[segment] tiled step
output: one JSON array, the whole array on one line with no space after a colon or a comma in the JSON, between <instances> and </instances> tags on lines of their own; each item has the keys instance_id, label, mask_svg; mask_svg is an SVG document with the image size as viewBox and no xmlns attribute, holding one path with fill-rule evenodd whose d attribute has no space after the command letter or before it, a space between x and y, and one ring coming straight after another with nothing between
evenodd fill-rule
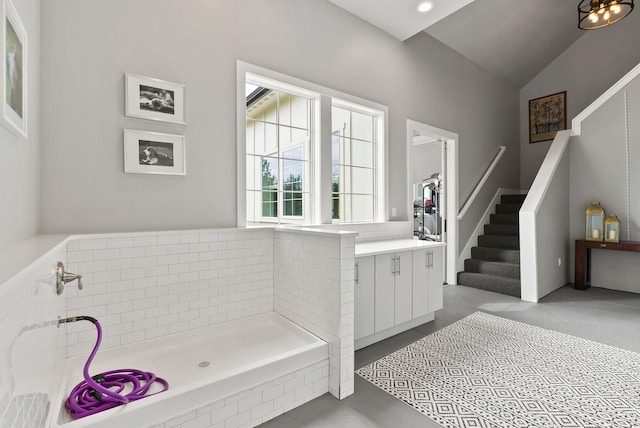
<instances>
[{"instance_id":1,"label":"tiled step","mask_svg":"<svg viewBox=\"0 0 640 428\"><path fill-rule=\"evenodd\" d=\"M521 289L520 280L489 275L480 273L464 272L458 272L458 284L509 295L520 298L521 296Z\"/></svg>"},{"instance_id":2,"label":"tiled step","mask_svg":"<svg viewBox=\"0 0 640 428\"><path fill-rule=\"evenodd\" d=\"M488 235L482 235L478 237L478 247L484 247L519 250L519 236Z\"/></svg>"},{"instance_id":3,"label":"tiled step","mask_svg":"<svg viewBox=\"0 0 640 428\"><path fill-rule=\"evenodd\" d=\"M514 236L519 236L519 226L517 225L493 224L489 224L484 226L484 235L493 235Z\"/></svg>"},{"instance_id":4,"label":"tiled step","mask_svg":"<svg viewBox=\"0 0 640 428\"><path fill-rule=\"evenodd\" d=\"M516 214L490 214L490 224L508 224L515 225L519 224L519 216L516 212Z\"/></svg>"},{"instance_id":5,"label":"tiled step","mask_svg":"<svg viewBox=\"0 0 640 428\"><path fill-rule=\"evenodd\" d=\"M513 250L497 248L476 247L472 247L471 252L471 257L474 259L511 263L518 264L520 263L520 250Z\"/></svg>"},{"instance_id":6,"label":"tiled step","mask_svg":"<svg viewBox=\"0 0 640 428\"><path fill-rule=\"evenodd\" d=\"M466 259L464 263L464 271L467 272L479 273L515 279L520 279L520 265L518 264L501 262L488 261L476 259Z\"/></svg>"}]
</instances>

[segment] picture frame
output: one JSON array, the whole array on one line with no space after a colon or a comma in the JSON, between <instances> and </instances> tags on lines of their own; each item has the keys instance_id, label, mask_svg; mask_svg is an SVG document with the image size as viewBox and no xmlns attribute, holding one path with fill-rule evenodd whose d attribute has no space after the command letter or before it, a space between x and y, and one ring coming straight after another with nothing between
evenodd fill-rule
<instances>
[{"instance_id":1,"label":"picture frame","mask_svg":"<svg viewBox=\"0 0 640 428\"><path fill-rule=\"evenodd\" d=\"M185 98L186 86L182 84L170 82L154 78L129 73L125 73L125 112L126 116L151 120L180 124L185 125Z\"/></svg>"},{"instance_id":2,"label":"picture frame","mask_svg":"<svg viewBox=\"0 0 640 428\"><path fill-rule=\"evenodd\" d=\"M124 131L124 173L149 174L174 175L186 175L185 148L185 137L181 135L126 129Z\"/></svg>"},{"instance_id":3,"label":"picture frame","mask_svg":"<svg viewBox=\"0 0 640 428\"><path fill-rule=\"evenodd\" d=\"M2 99L3 122L8 125L8 129L27 138L27 83L28 69L27 65L28 51L27 34L16 10L11 0L1 0L3 5L2 12L2 53L3 59L2 73L3 79L1 95Z\"/></svg>"},{"instance_id":4,"label":"picture frame","mask_svg":"<svg viewBox=\"0 0 640 428\"><path fill-rule=\"evenodd\" d=\"M566 91L562 91L557 93L533 99L529 101L529 142L534 143L544 141L553 140L557 132L566 129Z\"/></svg>"}]
</instances>

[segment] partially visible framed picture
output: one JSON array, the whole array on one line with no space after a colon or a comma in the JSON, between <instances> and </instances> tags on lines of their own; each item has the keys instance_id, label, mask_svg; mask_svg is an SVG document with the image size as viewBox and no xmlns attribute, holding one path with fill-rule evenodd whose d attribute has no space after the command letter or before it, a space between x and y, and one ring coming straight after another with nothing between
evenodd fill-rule
<instances>
[{"instance_id":1,"label":"partially visible framed picture","mask_svg":"<svg viewBox=\"0 0 640 428\"><path fill-rule=\"evenodd\" d=\"M3 23L3 38L2 49L4 58L3 73L3 119L15 130L27 138L27 35L15 8L10 0L2 0L4 4Z\"/></svg>"},{"instance_id":2,"label":"partially visible framed picture","mask_svg":"<svg viewBox=\"0 0 640 428\"><path fill-rule=\"evenodd\" d=\"M186 175L185 150L185 137L181 135L161 133L124 129L124 169L126 173L156 174L173 175Z\"/></svg>"},{"instance_id":3,"label":"partially visible framed picture","mask_svg":"<svg viewBox=\"0 0 640 428\"><path fill-rule=\"evenodd\" d=\"M566 91L530 100L529 103L529 125L530 143L550 140L554 139L557 132L566 129Z\"/></svg>"},{"instance_id":4,"label":"partially visible framed picture","mask_svg":"<svg viewBox=\"0 0 640 428\"><path fill-rule=\"evenodd\" d=\"M185 124L185 85L181 84L164 81L163 80L126 73L125 76L125 113L127 116L180 124Z\"/></svg>"}]
</instances>

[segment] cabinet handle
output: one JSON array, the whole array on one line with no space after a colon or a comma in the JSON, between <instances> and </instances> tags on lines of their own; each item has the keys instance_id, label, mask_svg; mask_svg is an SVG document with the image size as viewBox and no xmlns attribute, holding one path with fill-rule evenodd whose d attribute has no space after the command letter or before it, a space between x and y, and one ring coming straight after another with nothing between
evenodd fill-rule
<instances>
[{"instance_id":1,"label":"cabinet handle","mask_svg":"<svg viewBox=\"0 0 640 428\"><path fill-rule=\"evenodd\" d=\"M429 260L430 260L429 264L429 268L433 268L433 253L434 255L433 251L430 251L429 254Z\"/></svg>"},{"instance_id":2,"label":"cabinet handle","mask_svg":"<svg viewBox=\"0 0 640 428\"><path fill-rule=\"evenodd\" d=\"M359 265L356 261L355 266L355 279L354 277L355 284L358 284L359 282Z\"/></svg>"},{"instance_id":3,"label":"cabinet handle","mask_svg":"<svg viewBox=\"0 0 640 428\"><path fill-rule=\"evenodd\" d=\"M395 262L396 258L394 256L391 260L391 267L392 273L395 277L396 273L395 266Z\"/></svg>"},{"instance_id":4,"label":"cabinet handle","mask_svg":"<svg viewBox=\"0 0 640 428\"><path fill-rule=\"evenodd\" d=\"M398 267L397 274L400 275L401 275L401 257L399 256L397 257L398 263Z\"/></svg>"},{"instance_id":5,"label":"cabinet handle","mask_svg":"<svg viewBox=\"0 0 640 428\"><path fill-rule=\"evenodd\" d=\"M430 255L429 251L425 251L425 267L428 269L430 267L429 262L429 253Z\"/></svg>"}]
</instances>

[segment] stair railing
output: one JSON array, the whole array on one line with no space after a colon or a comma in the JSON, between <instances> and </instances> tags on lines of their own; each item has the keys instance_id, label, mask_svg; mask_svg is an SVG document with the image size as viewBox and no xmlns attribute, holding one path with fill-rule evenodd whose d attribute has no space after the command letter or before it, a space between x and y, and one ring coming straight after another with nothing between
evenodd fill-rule
<instances>
[{"instance_id":1,"label":"stair railing","mask_svg":"<svg viewBox=\"0 0 640 428\"><path fill-rule=\"evenodd\" d=\"M486 170L472 192L463 205L457 216L457 219L460 220L465 216L470 207L473 203L499 162L503 155L506 150L506 146L500 146L498 152L491 163Z\"/></svg>"}]
</instances>

